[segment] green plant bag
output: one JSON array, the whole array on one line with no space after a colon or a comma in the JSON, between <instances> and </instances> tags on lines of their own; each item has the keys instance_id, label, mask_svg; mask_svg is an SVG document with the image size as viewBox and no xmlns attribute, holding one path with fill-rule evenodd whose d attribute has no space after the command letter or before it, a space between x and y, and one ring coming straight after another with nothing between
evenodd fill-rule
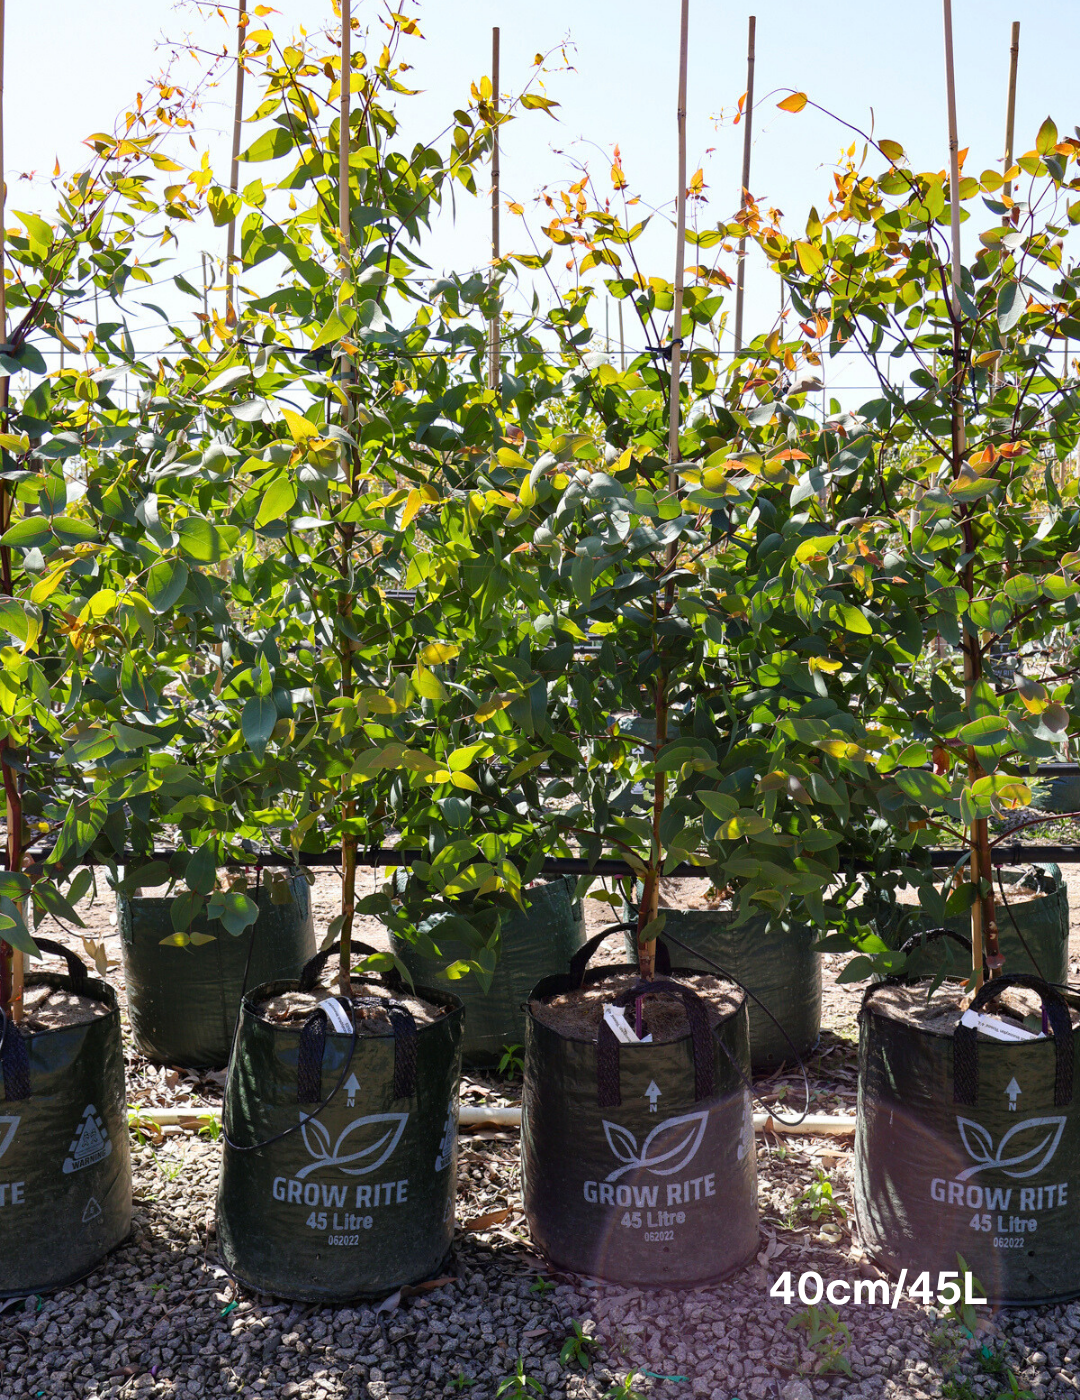
<instances>
[{"instance_id":1,"label":"green plant bag","mask_svg":"<svg viewBox=\"0 0 1080 1400\"><path fill-rule=\"evenodd\" d=\"M953 1035L900 1021L874 1008L883 986L868 988L860 1015L859 1099L855 1156L855 1210L861 1238L871 1254L893 1275L906 1268L909 1284L928 1271L935 1295L941 1271L958 1271L961 1255L991 1302L1031 1306L1080 1296L1080 1115L1075 1095L1080 1086L1077 1064L1080 1042L1070 1026L1069 1009L1080 1006L1080 998L1025 974L1006 975L984 985L971 1007L978 1012L997 990L1013 984L1037 989L1050 1020L1052 1037L1008 1043L991 1040L961 1025Z\"/></svg>"},{"instance_id":2,"label":"green plant bag","mask_svg":"<svg viewBox=\"0 0 1080 1400\"><path fill-rule=\"evenodd\" d=\"M814 951L815 932L812 926L769 915L754 916L736 928L733 913L723 910L713 911L664 909L665 931L712 960L761 1000L791 1038L795 1051L775 1022L752 999L748 999L751 1067L756 1071L771 1069L810 1052L820 1033L822 1002L822 976L821 955ZM715 968L679 948L672 949L677 962L689 969L715 973ZM629 932L626 938L627 956L636 960L636 938Z\"/></svg>"},{"instance_id":3,"label":"green plant bag","mask_svg":"<svg viewBox=\"0 0 1080 1400\"><path fill-rule=\"evenodd\" d=\"M249 986L296 977L316 949L309 887L303 874L296 874L287 882L293 898L288 904L274 904L266 883L254 894L260 911L254 926L234 937L216 920L201 916L192 922L189 932L213 934L213 942L181 948L162 946L161 939L173 933L169 898L117 895L117 908L131 1028L138 1050L154 1063L197 1068L223 1068L227 1065L246 973Z\"/></svg>"},{"instance_id":4,"label":"green plant bag","mask_svg":"<svg viewBox=\"0 0 1080 1400\"><path fill-rule=\"evenodd\" d=\"M448 1011L437 1022L411 1029L396 1019L394 1035L355 1037L328 1029L325 1011L314 1011L302 1030L269 1024L256 1013L261 999L289 990L310 990L328 954L320 954L308 964L302 979L265 985L244 998L235 1053L229 1071L217 1208L218 1238L223 1262L233 1277L261 1292L307 1302L336 1303L386 1293L429 1276L445 1259L453 1238L456 1177L457 1108L463 1010L457 997L419 987L416 994ZM403 985L392 974L382 982L391 998Z\"/></svg>"},{"instance_id":5,"label":"green plant bag","mask_svg":"<svg viewBox=\"0 0 1080 1400\"><path fill-rule=\"evenodd\" d=\"M995 898L1000 950L1005 959L1004 971L1029 973L1053 983L1066 984L1069 976L1069 912L1067 887L1058 864L1036 864L1032 868L1040 888L1039 896L1018 901L1008 899L1010 886L1020 883L1026 873L1018 869L1003 869L995 876ZM899 904L875 898L863 906L877 934L891 947L899 947L911 934L939 926L917 906ZM910 976L933 975L945 965L949 972L963 973L970 964L956 963L944 950L944 940L914 952L906 969ZM970 933L970 915L966 913L945 920L944 926L966 938Z\"/></svg>"},{"instance_id":6,"label":"green plant bag","mask_svg":"<svg viewBox=\"0 0 1080 1400\"><path fill-rule=\"evenodd\" d=\"M38 938L39 949L68 959L68 976L45 972L27 974L25 988L47 986L96 999L109 1008L107 1014L87 1023L22 1036L10 1021L0 1032L0 1297L49 1291L67 1285L91 1272L131 1231L132 1189L119 1006L114 991L105 983L89 977L82 960L53 942Z\"/></svg>"},{"instance_id":7,"label":"green plant bag","mask_svg":"<svg viewBox=\"0 0 1080 1400\"><path fill-rule=\"evenodd\" d=\"M750 1098L743 1076L750 1075L746 999L711 1031L706 1020L695 1023L693 992L687 1006L693 1033L671 1043L621 1045L602 1028L599 1043L570 1039L538 1020L530 1009L527 1022L521 1141L524 1206L534 1243L554 1266L616 1283L649 1287L694 1286L722 1278L750 1260L758 1247L755 1146ZM533 991L530 1001L540 1000L636 967L585 969L585 959L599 939L583 947L570 974L545 979ZM689 990L678 983L681 969L648 985L684 999Z\"/></svg>"},{"instance_id":8,"label":"green plant bag","mask_svg":"<svg viewBox=\"0 0 1080 1400\"><path fill-rule=\"evenodd\" d=\"M440 939L435 919L424 928L444 954L441 960L426 958L408 940L393 935L392 948L417 983L447 987L460 997L465 1007L463 1057L466 1063L490 1063L498 1059L505 1046L524 1042L525 1022L524 1001L537 982L564 969L585 938L585 923L582 902L574 897L576 878L560 877L523 891L530 904L527 910L506 914L501 930L499 956L490 990L484 993L472 973L451 982L443 976L445 967L469 952L453 939Z\"/></svg>"}]
</instances>

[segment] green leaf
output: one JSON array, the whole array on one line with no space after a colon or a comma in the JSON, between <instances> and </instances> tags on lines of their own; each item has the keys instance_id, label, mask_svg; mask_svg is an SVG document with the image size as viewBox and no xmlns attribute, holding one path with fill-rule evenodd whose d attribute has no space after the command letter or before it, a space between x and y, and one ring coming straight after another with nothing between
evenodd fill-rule
<instances>
[{"instance_id":1,"label":"green leaf","mask_svg":"<svg viewBox=\"0 0 1080 1400\"><path fill-rule=\"evenodd\" d=\"M202 894L209 894L213 891L217 872L216 861L213 846L209 843L204 843L190 858L184 872L184 880L190 890Z\"/></svg>"},{"instance_id":2,"label":"green leaf","mask_svg":"<svg viewBox=\"0 0 1080 1400\"><path fill-rule=\"evenodd\" d=\"M133 709L142 714L151 714L157 708L159 697L154 688L136 667L134 660L130 652L125 654L121 663L120 685L121 695Z\"/></svg>"},{"instance_id":3,"label":"green leaf","mask_svg":"<svg viewBox=\"0 0 1080 1400\"><path fill-rule=\"evenodd\" d=\"M216 892L210 900L207 911L209 917L218 920L232 936L238 936L255 923L259 912L258 905L242 891L233 890L222 892Z\"/></svg>"},{"instance_id":4,"label":"green leaf","mask_svg":"<svg viewBox=\"0 0 1080 1400\"><path fill-rule=\"evenodd\" d=\"M173 899L170 905L170 916L173 927L178 933L186 932L191 924L203 911L205 904L205 900L202 894L190 890L182 892Z\"/></svg>"},{"instance_id":5,"label":"green leaf","mask_svg":"<svg viewBox=\"0 0 1080 1400\"><path fill-rule=\"evenodd\" d=\"M951 796L950 784L944 776L919 769L901 770L894 775L894 779L903 792L929 810L940 809Z\"/></svg>"},{"instance_id":6,"label":"green leaf","mask_svg":"<svg viewBox=\"0 0 1080 1400\"><path fill-rule=\"evenodd\" d=\"M1009 735L1008 725L1000 716L986 715L961 727L957 735L964 743L976 746L990 746L1003 742Z\"/></svg>"},{"instance_id":7,"label":"green leaf","mask_svg":"<svg viewBox=\"0 0 1080 1400\"><path fill-rule=\"evenodd\" d=\"M267 744L272 735L278 719L277 709L271 698L257 696L247 700L242 713L241 726L244 739L257 757L262 758Z\"/></svg>"},{"instance_id":8,"label":"green leaf","mask_svg":"<svg viewBox=\"0 0 1080 1400\"><path fill-rule=\"evenodd\" d=\"M240 154L239 159L245 162L261 162L279 158L289 153L293 148L295 143L291 132L280 126L274 126L260 135L246 151Z\"/></svg>"},{"instance_id":9,"label":"green leaf","mask_svg":"<svg viewBox=\"0 0 1080 1400\"><path fill-rule=\"evenodd\" d=\"M1036 142L1036 150L1043 156L1051 154L1058 143L1058 130L1052 119L1048 116L1041 125L1038 132Z\"/></svg>"},{"instance_id":10,"label":"green leaf","mask_svg":"<svg viewBox=\"0 0 1080 1400\"><path fill-rule=\"evenodd\" d=\"M179 522L176 527L181 549L190 558L196 562L205 564L219 562L222 552L222 545L220 533L209 521L197 516L188 516Z\"/></svg>"},{"instance_id":11,"label":"green leaf","mask_svg":"<svg viewBox=\"0 0 1080 1400\"><path fill-rule=\"evenodd\" d=\"M22 519L8 529L0 539L1 545L26 549L39 547L50 538L51 531L48 518L41 516L30 516Z\"/></svg>"},{"instance_id":12,"label":"green leaf","mask_svg":"<svg viewBox=\"0 0 1080 1400\"><path fill-rule=\"evenodd\" d=\"M1026 310L1026 297L1018 282L1010 280L999 289L997 300L997 319L999 330L1006 333L1015 327Z\"/></svg>"},{"instance_id":13,"label":"green leaf","mask_svg":"<svg viewBox=\"0 0 1080 1400\"><path fill-rule=\"evenodd\" d=\"M874 630L870 622L865 616L860 609L849 605L838 605L834 610L834 617L839 617L844 628L853 633L864 635L872 635Z\"/></svg>"},{"instance_id":14,"label":"green leaf","mask_svg":"<svg viewBox=\"0 0 1080 1400\"><path fill-rule=\"evenodd\" d=\"M279 477L270 484L260 504L255 523L260 528L286 515L296 502L298 494L296 483L286 477Z\"/></svg>"},{"instance_id":15,"label":"green leaf","mask_svg":"<svg viewBox=\"0 0 1080 1400\"><path fill-rule=\"evenodd\" d=\"M50 864L61 864L83 855L95 840L104 825L108 812L107 804L101 798L93 797L70 805L54 849L50 856Z\"/></svg>"},{"instance_id":16,"label":"green leaf","mask_svg":"<svg viewBox=\"0 0 1080 1400\"><path fill-rule=\"evenodd\" d=\"M694 793L696 800L714 816L720 820L724 820L734 815L739 805L737 799L729 794L715 791L705 791L699 790Z\"/></svg>"},{"instance_id":17,"label":"green leaf","mask_svg":"<svg viewBox=\"0 0 1080 1400\"><path fill-rule=\"evenodd\" d=\"M180 562L162 559L155 563L148 572L146 587L147 598L155 611L161 615L173 607L185 590L189 576L187 566Z\"/></svg>"},{"instance_id":18,"label":"green leaf","mask_svg":"<svg viewBox=\"0 0 1080 1400\"><path fill-rule=\"evenodd\" d=\"M412 677L412 685L421 697L435 701L446 701L449 697L448 693L437 676L418 662Z\"/></svg>"}]
</instances>

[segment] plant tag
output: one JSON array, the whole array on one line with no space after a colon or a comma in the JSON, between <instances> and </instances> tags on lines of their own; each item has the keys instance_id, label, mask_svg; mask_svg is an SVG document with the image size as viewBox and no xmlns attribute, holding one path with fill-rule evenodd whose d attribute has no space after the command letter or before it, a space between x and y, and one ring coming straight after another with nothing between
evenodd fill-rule
<instances>
[{"instance_id":1,"label":"plant tag","mask_svg":"<svg viewBox=\"0 0 1080 1400\"><path fill-rule=\"evenodd\" d=\"M606 1004L603 1009L604 1019L619 1042L630 1044L645 1044L653 1042L651 1033L643 1037L639 1040L632 1026L627 1020L622 1009L610 1004Z\"/></svg>"},{"instance_id":2,"label":"plant tag","mask_svg":"<svg viewBox=\"0 0 1080 1400\"><path fill-rule=\"evenodd\" d=\"M332 1028L339 1033L350 1034L354 1030L349 1016L336 997L328 997L320 1002L320 1008L325 1011Z\"/></svg>"},{"instance_id":3,"label":"plant tag","mask_svg":"<svg viewBox=\"0 0 1080 1400\"><path fill-rule=\"evenodd\" d=\"M1018 1025L993 1016L968 1010L962 1016L962 1025L973 1027L994 1039L1004 1042L1018 1042L1046 1038Z\"/></svg>"}]
</instances>

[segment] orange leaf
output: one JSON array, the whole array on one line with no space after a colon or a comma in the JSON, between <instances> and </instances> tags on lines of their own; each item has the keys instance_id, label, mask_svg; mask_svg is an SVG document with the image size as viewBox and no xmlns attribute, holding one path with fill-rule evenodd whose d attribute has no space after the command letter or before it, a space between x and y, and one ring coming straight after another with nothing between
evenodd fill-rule
<instances>
[{"instance_id":1,"label":"orange leaf","mask_svg":"<svg viewBox=\"0 0 1080 1400\"><path fill-rule=\"evenodd\" d=\"M510 1209L500 1209L488 1213L463 1223L461 1228L466 1231L474 1232L486 1230L505 1221L510 1215Z\"/></svg>"},{"instance_id":2,"label":"orange leaf","mask_svg":"<svg viewBox=\"0 0 1080 1400\"><path fill-rule=\"evenodd\" d=\"M1022 441L1002 444L998 449L998 451L1002 457L1009 458L1016 457L1028 450L1028 444Z\"/></svg>"},{"instance_id":3,"label":"orange leaf","mask_svg":"<svg viewBox=\"0 0 1080 1400\"><path fill-rule=\"evenodd\" d=\"M798 113L806 106L808 99L806 94L802 92L795 92L777 104L779 109L792 113Z\"/></svg>"}]
</instances>

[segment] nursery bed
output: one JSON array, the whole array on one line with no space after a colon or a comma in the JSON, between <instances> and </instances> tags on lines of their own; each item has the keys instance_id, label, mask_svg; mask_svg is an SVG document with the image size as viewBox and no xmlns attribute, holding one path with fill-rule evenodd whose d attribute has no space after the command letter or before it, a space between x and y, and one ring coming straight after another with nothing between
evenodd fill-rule
<instances>
[{"instance_id":1,"label":"nursery bed","mask_svg":"<svg viewBox=\"0 0 1080 1400\"><path fill-rule=\"evenodd\" d=\"M550 1275L529 1246L521 1209L517 1132L485 1129L460 1140L458 1241L445 1280L429 1291L344 1309L283 1303L237 1290L217 1260L214 1218L218 1149L212 1138L169 1128L134 1145L136 1216L133 1237L84 1283L47 1298L9 1305L0 1316L0 1400L262 1396L280 1400L410 1400L456 1394L490 1400L521 1357L534 1400L602 1400L614 1384L636 1368L635 1390L662 1400L701 1396L717 1400L813 1400L817 1397L982 1400L1010 1394L1006 1368L1039 1400L1076 1395L1080 1387L1080 1305L981 1315L977 1337L968 1338L958 1320L905 1298L898 1307L841 1305L815 1350L795 1320L804 1307L768 1295L779 1276L816 1270L825 1281L880 1278L850 1234L851 1143L846 1140L758 1136L762 1236L757 1262L725 1284L695 1291L650 1293ZM862 988L836 985L844 957L825 956L825 1028L808 1064L812 1113L853 1113L855 1105L856 1022ZM148 1066L127 1044L132 1103L180 1106L221 1103L218 1076L197 1076ZM796 1067L785 1067L755 1084L762 1102L782 1113L802 1107L802 1082ZM514 1084L472 1071L462 1084L465 1101L510 1104L519 1099ZM560 1363L559 1354L576 1321L597 1342L589 1371ZM337 881L325 873L314 889L317 927L325 927ZM112 955L118 952L107 903L85 915ZM831 1336L851 1372L819 1373ZM586 903L591 933L609 921L603 905ZM1080 871L1069 870L1074 909L1080 910ZM822 1208L826 1181L845 1216ZM618 963L622 955L615 938L599 960ZM1073 964L1080 950L1074 913Z\"/></svg>"}]
</instances>

